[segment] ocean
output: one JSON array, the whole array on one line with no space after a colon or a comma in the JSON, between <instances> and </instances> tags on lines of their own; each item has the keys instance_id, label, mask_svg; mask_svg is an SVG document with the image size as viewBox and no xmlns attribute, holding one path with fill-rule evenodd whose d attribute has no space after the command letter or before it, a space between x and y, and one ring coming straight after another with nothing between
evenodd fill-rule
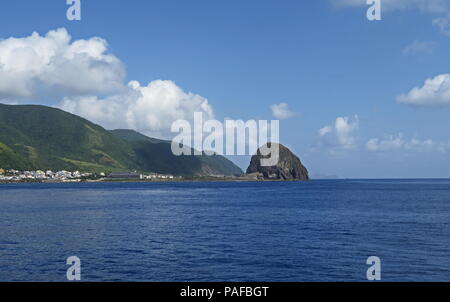
<instances>
[{"instance_id":1,"label":"ocean","mask_svg":"<svg viewBox=\"0 0 450 302\"><path fill-rule=\"evenodd\" d=\"M0 281L66 281L67 257L76 256L81 260L81 281L338 281L366 281L367 259L371 256L380 257L382 281L450 281L450 180L316 180L308 182L224 182L21 184L0 184Z\"/></svg>"}]
</instances>

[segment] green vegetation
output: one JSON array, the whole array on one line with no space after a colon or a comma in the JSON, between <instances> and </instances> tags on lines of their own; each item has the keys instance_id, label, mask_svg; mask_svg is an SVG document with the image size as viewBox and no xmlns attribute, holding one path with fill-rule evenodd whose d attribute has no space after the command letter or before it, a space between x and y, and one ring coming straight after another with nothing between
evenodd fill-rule
<instances>
[{"instance_id":1,"label":"green vegetation","mask_svg":"<svg viewBox=\"0 0 450 302\"><path fill-rule=\"evenodd\" d=\"M174 156L171 150L171 142L147 137L133 130L114 130L110 132L119 138L128 142L132 147L135 152L138 165L146 171L152 171L157 173L189 176L236 175L242 175L242 170L223 156Z\"/></svg>"},{"instance_id":2,"label":"green vegetation","mask_svg":"<svg viewBox=\"0 0 450 302\"><path fill-rule=\"evenodd\" d=\"M0 105L0 167L6 169L29 170L78 170L85 172L140 171L189 176L226 175L242 174L241 170L230 161L220 156L185 156L177 157L172 154L170 142L148 137L132 130L119 130L109 131L82 118L55 108L29 105L23 106Z\"/></svg>"}]
</instances>

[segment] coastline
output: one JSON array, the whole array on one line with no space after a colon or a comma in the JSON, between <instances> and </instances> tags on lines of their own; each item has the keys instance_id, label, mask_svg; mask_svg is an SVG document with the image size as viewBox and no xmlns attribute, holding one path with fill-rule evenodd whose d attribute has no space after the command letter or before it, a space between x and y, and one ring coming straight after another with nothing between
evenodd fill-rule
<instances>
[{"instance_id":1,"label":"coastline","mask_svg":"<svg viewBox=\"0 0 450 302\"><path fill-rule=\"evenodd\" d=\"M242 177L243 178L233 177L235 178L226 177L222 178L208 177L203 178L199 177L197 178L171 179L148 180L130 179L100 179L96 180L62 181L42 181L38 180L16 181L0 181L0 185L13 184L74 184L97 183L183 183L206 182L259 182L263 183L272 182L307 182L309 181L291 180L263 179L254 179Z\"/></svg>"}]
</instances>

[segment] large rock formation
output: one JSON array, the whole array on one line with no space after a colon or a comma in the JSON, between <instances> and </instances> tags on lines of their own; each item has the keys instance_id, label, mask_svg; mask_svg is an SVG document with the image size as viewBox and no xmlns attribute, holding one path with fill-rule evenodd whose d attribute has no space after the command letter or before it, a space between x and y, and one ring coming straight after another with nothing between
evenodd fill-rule
<instances>
[{"instance_id":1,"label":"large rock formation","mask_svg":"<svg viewBox=\"0 0 450 302\"><path fill-rule=\"evenodd\" d=\"M247 174L254 176L261 179L276 180L297 180L304 181L309 180L308 170L304 167L299 158L283 145L279 144L279 159L278 163L274 166L269 167L265 167L261 165L261 159L269 157L261 155L261 147L257 152L257 154L252 157L250 165L247 170ZM268 147L272 147L272 143L269 143Z\"/></svg>"}]
</instances>

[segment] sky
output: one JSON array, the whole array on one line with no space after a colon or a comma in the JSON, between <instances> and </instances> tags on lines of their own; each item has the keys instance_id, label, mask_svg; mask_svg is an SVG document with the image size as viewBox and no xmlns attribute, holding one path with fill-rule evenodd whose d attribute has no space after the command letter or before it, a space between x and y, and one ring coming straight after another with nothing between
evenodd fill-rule
<instances>
[{"instance_id":1,"label":"sky","mask_svg":"<svg viewBox=\"0 0 450 302\"><path fill-rule=\"evenodd\" d=\"M155 1L81 0L81 21L69 21L66 16L68 6L65 0L15 1L0 1L0 102L10 104L39 104L58 107L89 119L109 129L130 128L154 137L169 138L172 121L179 119L192 119L194 112L202 111L207 119L280 120L280 141L297 154L313 176L337 176L344 178L450 178L450 134L448 130L450 107L450 2L445 0L381 0L382 21L369 21L365 15L369 7L364 0L318 0L312 1L276 0L175 0ZM236 162L245 169L249 159L235 158Z\"/></svg>"}]
</instances>

